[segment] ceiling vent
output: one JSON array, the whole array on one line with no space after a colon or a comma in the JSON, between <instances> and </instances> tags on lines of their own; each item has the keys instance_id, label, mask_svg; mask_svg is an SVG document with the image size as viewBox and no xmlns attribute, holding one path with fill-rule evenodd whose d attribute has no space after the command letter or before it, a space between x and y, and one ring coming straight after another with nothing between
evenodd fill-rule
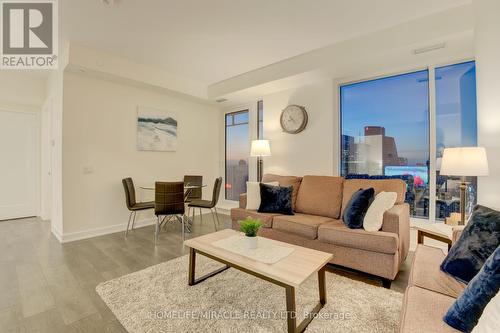
<instances>
[{"instance_id":1,"label":"ceiling vent","mask_svg":"<svg viewBox=\"0 0 500 333\"><path fill-rule=\"evenodd\" d=\"M222 103L227 101L227 99L223 98L219 98L221 99L214 100L218 103Z\"/></svg>"},{"instance_id":2,"label":"ceiling vent","mask_svg":"<svg viewBox=\"0 0 500 333\"><path fill-rule=\"evenodd\" d=\"M420 48L412 50L414 51L412 52L416 55L424 53L429 52L440 49L445 48L446 44L446 43L443 42L443 43L436 44Z\"/></svg>"}]
</instances>

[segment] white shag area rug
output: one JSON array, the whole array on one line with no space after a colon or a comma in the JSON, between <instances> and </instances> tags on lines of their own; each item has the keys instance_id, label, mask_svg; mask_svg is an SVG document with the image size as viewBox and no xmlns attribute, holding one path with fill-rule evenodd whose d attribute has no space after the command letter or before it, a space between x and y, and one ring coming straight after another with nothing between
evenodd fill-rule
<instances>
[{"instance_id":1,"label":"white shag area rug","mask_svg":"<svg viewBox=\"0 0 500 333\"><path fill-rule=\"evenodd\" d=\"M194 286L187 286L188 255L99 284L96 288L97 292L128 332L286 332L286 311L285 289L276 285L231 268ZM328 272L326 276L327 290L327 303L307 328L305 332L394 332L398 329L403 294L350 279ZM313 275L296 290L298 324L304 314L311 310L319 301L317 275ZM196 266L196 277L202 276L222 265L198 254Z\"/></svg>"}]
</instances>

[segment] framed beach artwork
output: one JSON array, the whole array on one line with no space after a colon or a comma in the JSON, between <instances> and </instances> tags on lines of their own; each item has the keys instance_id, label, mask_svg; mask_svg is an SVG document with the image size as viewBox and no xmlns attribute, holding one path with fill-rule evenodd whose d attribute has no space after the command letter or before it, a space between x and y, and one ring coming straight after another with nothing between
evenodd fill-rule
<instances>
[{"instance_id":1,"label":"framed beach artwork","mask_svg":"<svg viewBox=\"0 0 500 333\"><path fill-rule=\"evenodd\" d=\"M164 111L145 107L138 107L137 118L137 149L140 151L177 151L177 121L175 115L168 111Z\"/></svg>"}]
</instances>

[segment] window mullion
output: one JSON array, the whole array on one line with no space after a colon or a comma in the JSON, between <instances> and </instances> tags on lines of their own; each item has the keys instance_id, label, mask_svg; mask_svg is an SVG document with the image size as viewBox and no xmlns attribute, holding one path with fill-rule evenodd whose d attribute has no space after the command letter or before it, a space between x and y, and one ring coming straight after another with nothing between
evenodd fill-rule
<instances>
[{"instance_id":1,"label":"window mullion","mask_svg":"<svg viewBox=\"0 0 500 333\"><path fill-rule=\"evenodd\" d=\"M436 95L435 72L435 67L431 65L428 69L429 73L429 141L429 214L429 221L434 223L436 214L436 144Z\"/></svg>"}]
</instances>

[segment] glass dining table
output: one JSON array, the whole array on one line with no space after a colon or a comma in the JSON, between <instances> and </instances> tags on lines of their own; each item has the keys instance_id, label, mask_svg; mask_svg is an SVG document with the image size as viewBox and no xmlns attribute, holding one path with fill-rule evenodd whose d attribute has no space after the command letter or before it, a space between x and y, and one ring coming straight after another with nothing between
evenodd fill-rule
<instances>
[{"instance_id":1,"label":"glass dining table","mask_svg":"<svg viewBox=\"0 0 500 333\"><path fill-rule=\"evenodd\" d=\"M194 189L198 189L203 188L207 186L206 184L199 185L195 185L187 184L188 185L184 185L184 197L185 203L189 197L189 196ZM156 187L152 186L140 186L141 189L146 190L154 191Z\"/></svg>"},{"instance_id":2,"label":"glass dining table","mask_svg":"<svg viewBox=\"0 0 500 333\"><path fill-rule=\"evenodd\" d=\"M207 186L206 184L195 185L193 184L185 184L184 187L184 202L187 203L189 198L189 196L193 190L203 188ZM186 231L186 232L190 233L191 231L192 226L193 222L193 219L189 217L189 213L187 216L187 222L185 227ZM156 190L154 185L149 185L147 186L141 186L139 187L143 190L152 191ZM163 220L162 219L161 225L162 225L170 220L172 216L170 216L167 220L165 216Z\"/></svg>"}]
</instances>

